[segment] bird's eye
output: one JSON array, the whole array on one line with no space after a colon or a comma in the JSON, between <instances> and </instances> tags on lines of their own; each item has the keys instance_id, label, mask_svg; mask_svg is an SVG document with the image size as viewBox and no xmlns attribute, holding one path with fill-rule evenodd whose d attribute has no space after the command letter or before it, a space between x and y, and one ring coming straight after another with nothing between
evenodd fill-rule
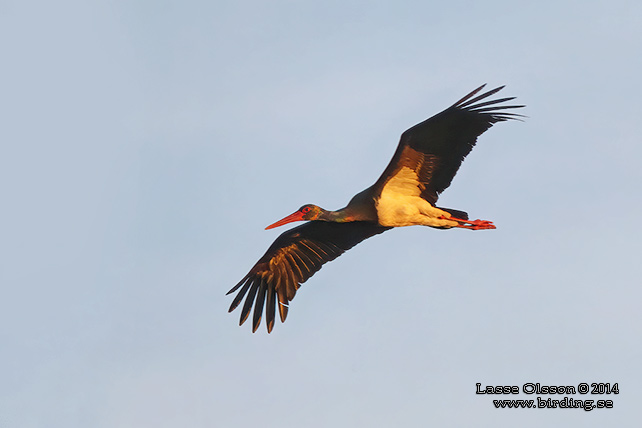
<instances>
[{"instance_id":1,"label":"bird's eye","mask_svg":"<svg viewBox=\"0 0 642 428\"><path fill-rule=\"evenodd\" d=\"M305 214L309 212L310 211L310 207L303 207L301 211Z\"/></svg>"}]
</instances>

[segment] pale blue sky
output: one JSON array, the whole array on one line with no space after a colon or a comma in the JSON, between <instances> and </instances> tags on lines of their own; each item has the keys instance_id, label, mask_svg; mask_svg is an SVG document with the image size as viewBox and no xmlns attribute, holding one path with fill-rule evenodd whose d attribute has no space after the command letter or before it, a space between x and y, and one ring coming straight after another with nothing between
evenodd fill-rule
<instances>
[{"instance_id":1,"label":"pale blue sky","mask_svg":"<svg viewBox=\"0 0 642 428\"><path fill-rule=\"evenodd\" d=\"M639 425L642 345L641 237L640 100L642 96L642 5L636 1L450 2L391 2L19 1L0 2L0 193L2 197L0 333L0 427L245 427L608 426L631 427ZM238 327L238 313L226 314L232 297L224 295L251 267L281 231L262 229L307 202L337 210L354 194L373 183L392 156L401 131L445 108L485 81L527 105L525 122L500 123L484 135L439 203L496 222L497 231L436 230L417 227L394 230L364 242L325 267L299 290L285 325L278 322L272 334ZM587 397L614 399L613 410L496 410L488 397L475 395L475 382L491 385L619 383L620 395Z\"/></svg>"}]
</instances>

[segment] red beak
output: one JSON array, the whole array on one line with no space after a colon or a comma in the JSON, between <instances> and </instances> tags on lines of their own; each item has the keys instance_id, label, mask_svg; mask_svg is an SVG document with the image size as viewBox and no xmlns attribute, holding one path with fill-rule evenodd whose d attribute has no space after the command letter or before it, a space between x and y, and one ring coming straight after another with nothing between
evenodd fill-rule
<instances>
[{"instance_id":1,"label":"red beak","mask_svg":"<svg viewBox=\"0 0 642 428\"><path fill-rule=\"evenodd\" d=\"M268 226L264 229L266 230L278 227L286 224L291 222L302 221L304 220L303 216L305 215L299 211L296 212Z\"/></svg>"}]
</instances>

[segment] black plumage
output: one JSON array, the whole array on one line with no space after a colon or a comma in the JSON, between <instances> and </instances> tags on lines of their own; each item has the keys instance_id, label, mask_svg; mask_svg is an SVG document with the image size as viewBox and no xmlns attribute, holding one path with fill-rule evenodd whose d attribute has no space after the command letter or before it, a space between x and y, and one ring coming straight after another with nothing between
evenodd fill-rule
<instances>
[{"instance_id":1,"label":"black plumage","mask_svg":"<svg viewBox=\"0 0 642 428\"><path fill-rule=\"evenodd\" d=\"M231 305L229 311L233 311L248 293L241 312L240 325L246 321L254 302L253 331L257 329L260 323L264 304L266 308L266 320L268 332L273 329L275 317L275 306L277 302L281 321L284 322L287 316L289 302L293 299L300 285L321 269L323 264L332 260L365 239L389 229L370 222L350 222L340 223L321 221L311 221L282 233L268 249L264 255L241 281L226 294L230 294L241 288Z\"/></svg>"},{"instance_id":2,"label":"black plumage","mask_svg":"<svg viewBox=\"0 0 642 428\"><path fill-rule=\"evenodd\" d=\"M522 115L501 111L507 109L521 108L523 105L511 105L497 106L496 104L512 100L516 97L505 98L474 104L498 92L504 85L472 98L486 86L482 85L445 110L403 132L398 146L392 159L374 186L374 193L380 193L388 180L402 167L409 167L417 172L423 190L421 196L433 205L436 203L439 194L449 186L466 156L470 153L476 142L477 138L495 123L519 117Z\"/></svg>"},{"instance_id":3,"label":"black plumage","mask_svg":"<svg viewBox=\"0 0 642 428\"><path fill-rule=\"evenodd\" d=\"M252 330L257 331L264 309L268 333L273 329L277 306L282 323L286 319L289 305L299 287L325 264L362 241L392 228L379 223L377 204L387 183L404 168L412 173L403 176L390 191L406 196L417 196L435 207L439 194L450 185L462 162L474 146L478 137L495 123L522 116L504 110L524 107L520 105L498 105L515 98L504 98L480 102L501 90L503 86L476 96L486 85L482 85L445 110L405 131L390 162L374 185L355 195L346 207L337 211L327 211L314 205L307 205L269 228L293 221L313 220L282 233L249 272L228 294L238 291L229 308L230 313L245 299L240 316L240 325L247 321L253 306ZM460 224L454 227L473 229L494 229L491 222L479 220L469 221L467 212L440 207ZM408 186L408 177L417 177Z\"/></svg>"}]
</instances>

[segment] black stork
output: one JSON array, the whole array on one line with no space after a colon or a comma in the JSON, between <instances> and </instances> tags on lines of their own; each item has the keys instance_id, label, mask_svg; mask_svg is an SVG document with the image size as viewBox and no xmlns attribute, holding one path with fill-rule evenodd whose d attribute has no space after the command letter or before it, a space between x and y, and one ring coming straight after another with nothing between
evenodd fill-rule
<instances>
[{"instance_id":1,"label":"black stork","mask_svg":"<svg viewBox=\"0 0 642 428\"><path fill-rule=\"evenodd\" d=\"M442 229L461 228L475 230L496 229L491 221L469 220L466 212L436 206L438 195L450 185L463 160L473 148L477 138L495 123L523 116L504 111L524 106L499 104L512 100L514 97L482 101L501 90L502 86L476 96L486 85L482 85L442 112L410 128L403 133L396 151L391 161L374 185L355 195L344 209L329 211L312 204L302 206L299 210L265 228L269 229L297 221L309 221L281 234L244 278L226 294L238 291L229 308L230 313L245 299L240 316L240 326L247 320L253 305L253 333L258 329L265 306L267 330L272 332L277 306L282 323L286 319L290 301L294 299L297 289L325 264L362 241L394 227L421 225Z\"/></svg>"}]
</instances>

